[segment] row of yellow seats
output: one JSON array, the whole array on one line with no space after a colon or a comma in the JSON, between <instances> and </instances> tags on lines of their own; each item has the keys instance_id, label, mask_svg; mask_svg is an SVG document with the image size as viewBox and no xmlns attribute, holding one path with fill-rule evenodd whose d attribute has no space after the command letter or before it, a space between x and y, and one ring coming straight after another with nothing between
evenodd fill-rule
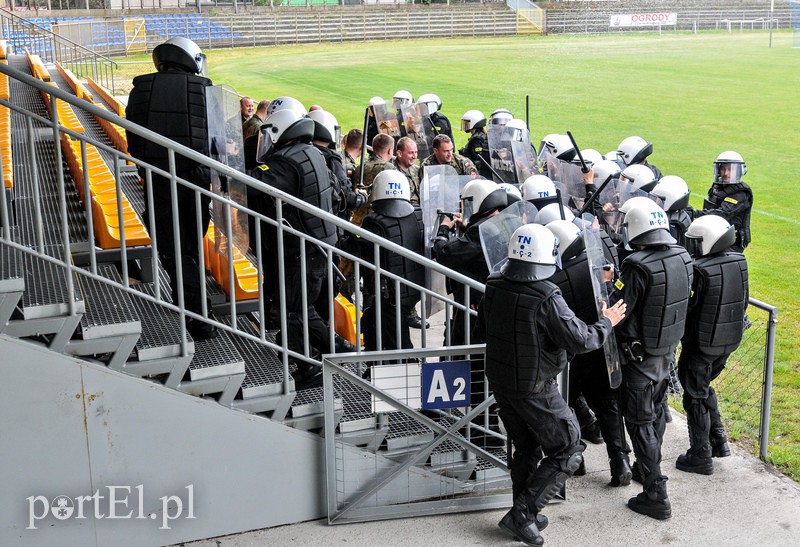
<instances>
[{"instance_id":1,"label":"row of yellow seats","mask_svg":"<svg viewBox=\"0 0 800 547\"><path fill-rule=\"evenodd\" d=\"M95 116L95 118L107 136L114 145L116 149L126 154L128 153L127 142L127 138L125 129L100 117ZM125 116L125 106L105 88L90 78L87 78L87 85L91 88L101 97L114 113L124 118Z\"/></svg>"},{"instance_id":2,"label":"row of yellow seats","mask_svg":"<svg viewBox=\"0 0 800 547\"><path fill-rule=\"evenodd\" d=\"M51 77L40 56L27 52L26 55L31 72L33 76L45 82L50 82Z\"/></svg>"},{"instance_id":3,"label":"row of yellow seats","mask_svg":"<svg viewBox=\"0 0 800 547\"><path fill-rule=\"evenodd\" d=\"M13 166L11 142L11 109L0 106L0 160L2 161L3 181L4 188L13 188Z\"/></svg>"},{"instance_id":4,"label":"row of yellow seats","mask_svg":"<svg viewBox=\"0 0 800 547\"><path fill-rule=\"evenodd\" d=\"M86 143L86 165L82 165L81 143L69 138L66 134L62 134L61 139L62 149L72 176L82 200L85 202L84 168L88 178L93 220L93 230L97 246L104 249L119 248L121 244L121 235L120 224L124 229L126 246L142 246L151 244L149 235L141 220L124 194L120 194L121 198L122 219L119 218L116 184L114 176L94 145Z\"/></svg>"},{"instance_id":5,"label":"row of yellow seats","mask_svg":"<svg viewBox=\"0 0 800 547\"><path fill-rule=\"evenodd\" d=\"M8 76L4 73L0 73L0 99L10 99L10 89ZM0 59L0 63L7 65L7 60L3 59Z\"/></svg>"},{"instance_id":6,"label":"row of yellow seats","mask_svg":"<svg viewBox=\"0 0 800 547\"><path fill-rule=\"evenodd\" d=\"M230 289L229 262L227 240L223 234L217 234L213 222L211 222L204 241L205 259L206 269L211 272L212 276L230 298ZM257 269L237 247L233 245L233 268L235 296L236 300L246 300L258 298L259 280Z\"/></svg>"}]
</instances>

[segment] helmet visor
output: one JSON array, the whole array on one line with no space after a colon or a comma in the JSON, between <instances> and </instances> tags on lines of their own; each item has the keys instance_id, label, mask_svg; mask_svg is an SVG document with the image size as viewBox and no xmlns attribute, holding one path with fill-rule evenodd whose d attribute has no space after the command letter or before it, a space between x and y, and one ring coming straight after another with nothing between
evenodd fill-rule
<instances>
[{"instance_id":1,"label":"helmet visor","mask_svg":"<svg viewBox=\"0 0 800 547\"><path fill-rule=\"evenodd\" d=\"M721 184L733 184L740 183L744 175L744 165L741 163L719 162L715 162L714 167L714 183Z\"/></svg>"},{"instance_id":2,"label":"helmet visor","mask_svg":"<svg viewBox=\"0 0 800 547\"><path fill-rule=\"evenodd\" d=\"M689 234L685 234L685 242L684 246L687 251L692 258L698 258L702 256L702 242L703 238L698 236L694 236Z\"/></svg>"}]
</instances>

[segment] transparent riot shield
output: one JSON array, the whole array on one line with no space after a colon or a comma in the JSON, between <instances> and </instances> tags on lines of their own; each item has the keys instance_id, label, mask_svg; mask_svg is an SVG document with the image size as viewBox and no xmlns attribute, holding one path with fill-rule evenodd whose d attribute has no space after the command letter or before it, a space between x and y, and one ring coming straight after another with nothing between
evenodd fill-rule
<instances>
[{"instance_id":1,"label":"transparent riot shield","mask_svg":"<svg viewBox=\"0 0 800 547\"><path fill-rule=\"evenodd\" d=\"M418 152L418 158L425 159L433 153L433 139L436 134L431 121L426 104L422 103L416 103L414 104L401 107L401 111L403 118L406 135L416 143Z\"/></svg>"},{"instance_id":2,"label":"transparent riot shield","mask_svg":"<svg viewBox=\"0 0 800 547\"><path fill-rule=\"evenodd\" d=\"M382 105L372 105L379 132L387 134L397 140L402 136L401 129L398 120L397 112L384 104Z\"/></svg>"},{"instance_id":3,"label":"transparent riot shield","mask_svg":"<svg viewBox=\"0 0 800 547\"><path fill-rule=\"evenodd\" d=\"M623 204L632 198L637 197L644 197L653 201L663 208L663 200L657 196L637 189L629 182L617 178L609 182L609 183L598 198L602 211L602 223L608 233L616 243L621 241L622 222L625 215L620 210Z\"/></svg>"},{"instance_id":4,"label":"transparent riot shield","mask_svg":"<svg viewBox=\"0 0 800 547\"><path fill-rule=\"evenodd\" d=\"M479 227L480 240L486 262L490 273L498 271L502 265L507 260L508 244L515 230L521 226L533 222L538 210L532 203L525 201L519 201L510 205L498 214L482 223Z\"/></svg>"},{"instance_id":5,"label":"transparent riot shield","mask_svg":"<svg viewBox=\"0 0 800 547\"><path fill-rule=\"evenodd\" d=\"M592 215L585 215L586 225L582 232L586 251L588 264L591 271L592 288L599 317L601 317L602 304L609 305L607 285L605 278L612 271L607 269L610 264L605 255L598 225ZM617 344L613 330L606 339L603 346L610 386L613 390L621 384L622 376Z\"/></svg>"},{"instance_id":6,"label":"transparent riot shield","mask_svg":"<svg viewBox=\"0 0 800 547\"><path fill-rule=\"evenodd\" d=\"M460 199L461 191L471 177L459 176L454 168L448 165L432 165L425 168L424 175L420 188L421 206L423 214L425 253L426 258L432 258L432 240L437 232L443 216L449 213L460 212ZM428 270L426 280L426 287L444 297L447 293L445 278L442 274ZM429 297L426 301L426 312L428 317L442 309L443 305L440 300Z\"/></svg>"},{"instance_id":7,"label":"transparent riot shield","mask_svg":"<svg viewBox=\"0 0 800 547\"><path fill-rule=\"evenodd\" d=\"M511 151L518 184L522 184L529 177L538 173L537 159L533 152L533 148L528 140L523 141L511 141Z\"/></svg>"},{"instance_id":8,"label":"transparent riot shield","mask_svg":"<svg viewBox=\"0 0 800 547\"><path fill-rule=\"evenodd\" d=\"M241 117L240 112L240 97L231 87L220 85L206 87L206 95L209 138L209 149L211 158L243 173L245 172ZM217 251L221 253L227 253L227 242L229 238L233 240L236 247L244 253L249 248L248 225L247 215L235 207L230 207L230 217L226 212L226 208L221 201L213 200L212 205L212 213ZM212 169L212 190L215 194L229 198L242 206L246 206L246 186ZM231 227L230 235L227 227L229 222Z\"/></svg>"},{"instance_id":9,"label":"transparent riot shield","mask_svg":"<svg viewBox=\"0 0 800 547\"><path fill-rule=\"evenodd\" d=\"M511 136L504 125L489 125L487 137L490 153L491 166L494 171L493 178L497 183L508 183L517 185L525 180L517 180L517 174L514 165Z\"/></svg>"},{"instance_id":10,"label":"transparent riot shield","mask_svg":"<svg viewBox=\"0 0 800 547\"><path fill-rule=\"evenodd\" d=\"M558 179L561 185L562 191L562 203L567 207L575 209L581 209L586 199L585 185L583 181L583 175L580 165L569 162L559 161L558 169L559 177Z\"/></svg>"}]
</instances>

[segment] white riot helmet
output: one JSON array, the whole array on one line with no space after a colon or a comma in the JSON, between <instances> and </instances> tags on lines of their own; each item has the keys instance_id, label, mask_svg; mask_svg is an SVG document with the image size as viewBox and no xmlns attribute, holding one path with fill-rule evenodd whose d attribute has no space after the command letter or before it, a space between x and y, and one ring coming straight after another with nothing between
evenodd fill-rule
<instances>
[{"instance_id":1,"label":"white riot helmet","mask_svg":"<svg viewBox=\"0 0 800 547\"><path fill-rule=\"evenodd\" d=\"M567 260L575 257L584 249L584 244L580 228L572 222L565 220L556 220L546 224L546 228L550 230L556 237L559 241L559 255L562 260Z\"/></svg>"},{"instance_id":2,"label":"white riot helmet","mask_svg":"<svg viewBox=\"0 0 800 547\"><path fill-rule=\"evenodd\" d=\"M537 174L529 177L522 183L522 197L527 201L533 201L548 198L556 197L556 189L552 180L545 175Z\"/></svg>"},{"instance_id":3,"label":"white riot helmet","mask_svg":"<svg viewBox=\"0 0 800 547\"><path fill-rule=\"evenodd\" d=\"M469 110L462 116L461 123L462 132L470 132L476 129L479 129L486 126L487 121L485 115L481 112L477 110Z\"/></svg>"},{"instance_id":4,"label":"white riot helmet","mask_svg":"<svg viewBox=\"0 0 800 547\"><path fill-rule=\"evenodd\" d=\"M310 143L313 137L315 125L313 120L293 109L278 110L278 111L267 117L260 129L260 134L257 154L256 156L259 162L271 147L279 148L285 143L296 140L301 142Z\"/></svg>"},{"instance_id":5,"label":"white riot helmet","mask_svg":"<svg viewBox=\"0 0 800 547\"><path fill-rule=\"evenodd\" d=\"M528 131L525 121L517 118L513 118L506 123L506 129L509 137L512 142L525 142Z\"/></svg>"},{"instance_id":6,"label":"white riot helmet","mask_svg":"<svg viewBox=\"0 0 800 547\"><path fill-rule=\"evenodd\" d=\"M686 249L693 258L697 258L722 252L731 247L736 241L736 232L733 226L722 217L714 215L705 215L693 221L690 225L685 235L686 241Z\"/></svg>"},{"instance_id":7,"label":"white riot helmet","mask_svg":"<svg viewBox=\"0 0 800 547\"><path fill-rule=\"evenodd\" d=\"M341 139L341 129L335 117L329 112L322 110L315 110L308 113L308 117L313 120L315 124L314 135L314 139L332 144L334 148Z\"/></svg>"},{"instance_id":8,"label":"white riot helmet","mask_svg":"<svg viewBox=\"0 0 800 547\"><path fill-rule=\"evenodd\" d=\"M747 173L747 168L743 158L740 154L734 151L726 151L718 155L714 163L714 183L721 184L734 184L742 182L742 178Z\"/></svg>"},{"instance_id":9,"label":"white riot helmet","mask_svg":"<svg viewBox=\"0 0 800 547\"><path fill-rule=\"evenodd\" d=\"M617 152L619 157L625 165L628 165L640 163L652 153L653 149L652 145L639 136L632 136L623 140L620 144Z\"/></svg>"},{"instance_id":10,"label":"white riot helmet","mask_svg":"<svg viewBox=\"0 0 800 547\"><path fill-rule=\"evenodd\" d=\"M152 53L153 62L158 72L162 72L166 70L170 67L176 67L192 74L199 74L203 76L207 76L207 70L206 57L198 45L190 39L183 37L173 37L155 47Z\"/></svg>"},{"instance_id":11,"label":"white riot helmet","mask_svg":"<svg viewBox=\"0 0 800 547\"><path fill-rule=\"evenodd\" d=\"M658 207L659 205L654 201L648 197L644 196L636 196L629 198L623 203L618 208L619 212L623 213L627 213L631 208L638 207L651 208L654 206Z\"/></svg>"},{"instance_id":12,"label":"white riot helmet","mask_svg":"<svg viewBox=\"0 0 800 547\"><path fill-rule=\"evenodd\" d=\"M509 241L507 254L508 260L501 266L500 273L506 279L514 281L525 282L543 280L552 276L560 262L558 250L559 246L559 240L552 232L543 226L535 224L526 224L516 229Z\"/></svg>"},{"instance_id":13,"label":"white riot helmet","mask_svg":"<svg viewBox=\"0 0 800 547\"><path fill-rule=\"evenodd\" d=\"M571 223L575 218L575 216L570 209L566 208L560 203L550 203L540 209L534 218L533 222L544 226L555 220L565 220Z\"/></svg>"},{"instance_id":14,"label":"white riot helmet","mask_svg":"<svg viewBox=\"0 0 800 547\"><path fill-rule=\"evenodd\" d=\"M428 110L429 115L433 114L442 108L442 104L441 100L438 95L431 93L427 93L420 96L417 102L425 104Z\"/></svg>"},{"instance_id":15,"label":"white riot helmet","mask_svg":"<svg viewBox=\"0 0 800 547\"><path fill-rule=\"evenodd\" d=\"M369 99L369 106L385 105L387 103L386 102L382 97L378 96L373 96L373 97Z\"/></svg>"},{"instance_id":16,"label":"white riot helmet","mask_svg":"<svg viewBox=\"0 0 800 547\"><path fill-rule=\"evenodd\" d=\"M614 178L619 176L621 171L619 166L615 161L604 159L593 165L592 169L593 173L593 183L598 187L610 177Z\"/></svg>"},{"instance_id":17,"label":"white riot helmet","mask_svg":"<svg viewBox=\"0 0 800 547\"><path fill-rule=\"evenodd\" d=\"M613 150L608 152L604 155L604 159L614 161L614 162L621 161L617 150Z\"/></svg>"},{"instance_id":18,"label":"white riot helmet","mask_svg":"<svg viewBox=\"0 0 800 547\"><path fill-rule=\"evenodd\" d=\"M466 184L462 191L461 197L463 218L468 219L474 215L487 213L492 210L506 207L508 203L508 194L494 182L486 179L474 179Z\"/></svg>"},{"instance_id":19,"label":"white riot helmet","mask_svg":"<svg viewBox=\"0 0 800 547\"><path fill-rule=\"evenodd\" d=\"M410 187L407 177L398 170L383 170L375 177L371 189L372 209L376 212L392 218L401 218L413 213L414 207L410 201L411 194Z\"/></svg>"},{"instance_id":20,"label":"white riot helmet","mask_svg":"<svg viewBox=\"0 0 800 547\"><path fill-rule=\"evenodd\" d=\"M668 175L662 177L656 185L650 192L663 200L663 207L666 212L674 212L686 208L689 203L690 191L685 180L678 176L672 175Z\"/></svg>"},{"instance_id":21,"label":"white riot helmet","mask_svg":"<svg viewBox=\"0 0 800 547\"><path fill-rule=\"evenodd\" d=\"M516 185L506 182L498 183L498 187L502 189L506 192L507 196L507 204L511 205L510 204L521 200L522 196L520 191Z\"/></svg>"},{"instance_id":22,"label":"white riot helmet","mask_svg":"<svg viewBox=\"0 0 800 547\"><path fill-rule=\"evenodd\" d=\"M405 90L398 90L393 96L393 108L397 110L404 106L410 106L413 102L413 96L409 91Z\"/></svg>"},{"instance_id":23,"label":"white riot helmet","mask_svg":"<svg viewBox=\"0 0 800 547\"><path fill-rule=\"evenodd\" d=\"M635 164L627 166L621 173L620 178L621 181L629 182L636 190L640 190L644 192L650 192L658 181L652 169L642 164Z\"/></svg>"},{"instance_id":24,"label":"white riot helmet","mask_svg":"<svg viewBox=\"0 0 800 547\"><path fill-rule=\"evenodd\" d=\"M273 100L267 110L267 119L276 112L282 110L291 110L303 116L307 115L307 111L303 104L298 100L292 97L282 96Z\"/></svg>"},{"instance_id":25,"label":"white riot helmet","mask_svg":"<svg viewBox=\"0 0 800 547\"><path fill-rule=\"evenodd\" d=\"M508 110L503 108L499 108L494 111L490 116L489 123L492 125L506 125L509 121L513 119L513 114Z\"/></svg>"},{"instance_id":26,"label":"white riot helmet","mask_svg":"<svg viewBox=\"0 0 800 547\"><path fill-rule=\"evenodd\" d=\"M580 151L583 158L586 163L593 167L595 165L604 160L604 159L601 153L595 149L589 148Z\"/></svg>"},{"instance_id":27,"label":"white riot helmet","mask_svg":"<svg viewBox=\"0 0 800 547\"><path fill-rule=\"evenodd\" d=\"M669 231L669 220L664 210L651 200L644 198L632 198L629 202L636 200L635 204L629 205L626 210L622 225L623 239L626 248L630 248L630 245L664 245L675 244L676 240L672 237Z\"/></svg>"},{"instance_id":28,"label":"white riot helmet","mask_svg":"<svg viewBox=\"0 0 800 547\"><path fill-rule=\"evenodd\" d=\"M573 144L567 135L557 134L549 134L543 139L540 150L545 150L557 159L569 162L574 158L576 152Z\"/></svg>"}]
</instances>

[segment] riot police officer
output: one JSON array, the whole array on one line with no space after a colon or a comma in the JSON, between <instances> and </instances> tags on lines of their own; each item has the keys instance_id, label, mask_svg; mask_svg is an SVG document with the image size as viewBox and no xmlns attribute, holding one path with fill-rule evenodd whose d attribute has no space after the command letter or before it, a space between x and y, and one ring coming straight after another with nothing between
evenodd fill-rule
<instances>
[{"instance_id":1,"label":"riot police officer","mask_svg":"<svg viewBox=\"0 0 800 547\"><path fill-rule=\"evenodd\" d=\"M259 165L251 171L251 176L272 187L281 190L329 213L333 212L333 184L323 157L319 150L310 144L314 134L315 123L297 108L274 111L262 126L262 150L267 150L259 155ZM309 240L305 245L305 275L303 279L300 258L303 248L299 237L286 232L283 236L284 256L278 256L278 234L276 228L262 222L262 256L275 257L271 271L265 272L265 294L269 296L276 306L279 296L277 282L278 260L284 260L286 307L288 314L287 342L289 349L302 354L304 350L303 336L304 328L308 330L311 352L307 357L316 358L330 350L330 339L327 325L313 305L326 288L326 251ZM303 232L317 240L333 246L337 241L337 229L332 222L284 203L282 209L282 218L278 219L275 200L262 193L248 195L248 204L256 211ZM298 359L297 364L296 380L299 384L309 382L321 374L320 368ZM303 290L306 294L307 324L303 324Z\"/></svg>"},{"instance_id":2,"label":"riot police officer","mask_svg":"<svg viewBox=\"0 0 800 547\"><path fill-rule=\"evenodd\" d=\"M383 170L375 177L372 187L372 211L363 219L363 228L424 257L422 211L410 203L410 188L406 176L398 170ZM365 348L370 351L385 349L401 349L413 347L407 319L413 308L420 300L420 292L405 283L400 285L400 311L396 306L396 285L393 279L382 275L380 295L374 299L375 303L364 310L363 317ZM425 269L421 264L387 250L381 250L380 267L412 283L425 286ZM374 264L374 244L365 241L360 250L361 257ZM365 286L374 287L374 274L372 270L364 268ZM377 340L377 301L380 301L381 333L381 343L379 348ZM396 339L399 320L400 340Z\"/></svg>"},{"instance_id":3,"label":"riot police officer","mask_svg":"<svg viewBox=\"0 0 800 547\"><path fill-rule=\"evenodd\" d=\"M661 171L654 165L648 162L647 158L653 153L653 145L639 136L632 136L624 139L620 144L617 151L617 156L623 167L640 164L650 168L653 172L656 180L660 179L662 175Z\"/></svg>"},{"instance_id":4,"label":"riot police officer","mask_svg":"<svg viewBox=\"0 0 800 547\"><path fill-rule=\"evenodd\" d=\"M708 192L708 197L704 200L703 209L693 211L693 218L711 214L721 216L734 226L737 235L736 242L731 249L742 253L751 241L750 226L750 218L753 202L753 196L751 188L741 179L747 172L747 167L741 155L734 151L726 151L718 155L714 163L714 181Z\"/></svg>"},{"instance_id":5,"label":"riot police officer","mask_svg":"<svg viewBox=\"0 0 800 547\"><path fill-rule=\"evenodd\" d=\"M685 248L685 235L692 221L689 206L689 202L690 192L687 184L681 177L673 175L668 175L661 178L651 191L652 194L663 200L663 208L668 215L671 235L676 239L677 243Z\"/></svg>"},{"instance_id":6,"label":"riot police officer","mask_svg":"<svg viewBox=\"0 0 800 547\"><path fill-rule=\"evenodd\" d=\"M477 110L469 110L462 116L461 125L462 131L470 134L470 137L465 147L459 150L459 153L472 161L476 166L481 177L492 180L491 160L486 129L487 120L483 113Z\"/></svg>"},{"instance_id":7,"label":"riot police officer","mask_svg":"<svg viewBox=\"0 0 800 547\"><path fill-rule=\"evenodd\" d=\"M615 283L628 307L628 315L615 331L623 359L623 414L636 458L633 468L633 478L642 482L644 491L628 501L628 507L636 512L661 520L671 518L671 507L666 488L667 477L661 473L661 446L666 424L665 410L669 365L683 333L692 279L691 258L669 233L669 224L666 214L657 204L645 198L634 198L623 204L622 238L625 245L634 251L622 260L620 279Z\"/></svg>"},{"instance_id":8,"label":"riot police officer","mask_svg":"<svg viewBox=\"0 0 800 547\"><path fill-rule=\"evenodd\" d=\"M454 142L451 124L448 118L441 112L442 102L438 95L431 93L427 93L419 96L418 103L424 103L427 107L431 123L435 134L442 134L447 135Z\"/></svg>"},{"instance_id":9,"label":"riot police officer","mask_svg":"<svg viewBox=\"0 0 800 547\"><path fill-rule=\"evenodd\" d=\"M694 258L693 288L678 367L680 379L684 387L683 403L687 418L690 446L688 451L677 458L676 467L683 471L708 475L714 472L712 457L724 457L730 455L724 428L721 421L716 394L711 382L722 372L730 355L740 345L749 290L747 264L743 254L728 250L736 243L736 231L724 218L709 214L692 222L686 234L688 250Z\"/></svg>"},{"instance_id":10,"label":"riot police officer","mask_svg":"<svg viewBox=\"0 0 800 547\"><path fill-rule=\"evenodd\" d=\"M209 143L206 90L212 83L206 76L206 57L195 43L186 38L176 36L157 46L153 51L153 62L158 72L135 77L126 112L127 119L205 155L209 156ZM200 273L198 240L205 235L210 221L209 206L210 198L181 184L177 184L179 227L180 256L176 256L174 245L173 214L169 179L152 172L152 183L155 226L148 226L157 236L159 257L163 266L169 275L173 301L177 304L179 287L176 262L180 260L182 268L182 280L185 309L202 316L201 284L206 281ZM167 149L131 132L128 136L128 149L131 155L166 171L170 171ZM176 175L202 189L209 190L211 185L211 173L209 168L177 153L174 158ZM194 339L201 340L215 337L218 333L214 326L193 318L187 318L187 329ZM199 201L200 219L200 233L197 232L196 201ZM149 220L150 214L145 210L144 217Z\"/></svg>"},{"instance_id":11,"label":"riot police officer","mask_svg":"<svg viewBox=\"0 0 800 547\"><path fill-rule=\"evenodd\" d=\"M577 421L559 392L556 377L567 364L566 352L581 353L600 348L613 327L625 316L625 303L620 301L610 308L604 308L602 319L591 325L585 325L568 307L556 285L547 280L555 273L558 254L557 238L544 226L528 224L516 229L508 245L508 261L487 280L485 296L479 307L478 320L486 334L486 375L499 407L499 414L516 449L510 466L515 495L512 507L499 523L501 528L529 545L541 545L545 542L538 531L547 525L547 519L539 513L580 466L585 445L581 442ZM539 445L546 456L536 467L536 449Z\"/></svg>"}]
</instances>

